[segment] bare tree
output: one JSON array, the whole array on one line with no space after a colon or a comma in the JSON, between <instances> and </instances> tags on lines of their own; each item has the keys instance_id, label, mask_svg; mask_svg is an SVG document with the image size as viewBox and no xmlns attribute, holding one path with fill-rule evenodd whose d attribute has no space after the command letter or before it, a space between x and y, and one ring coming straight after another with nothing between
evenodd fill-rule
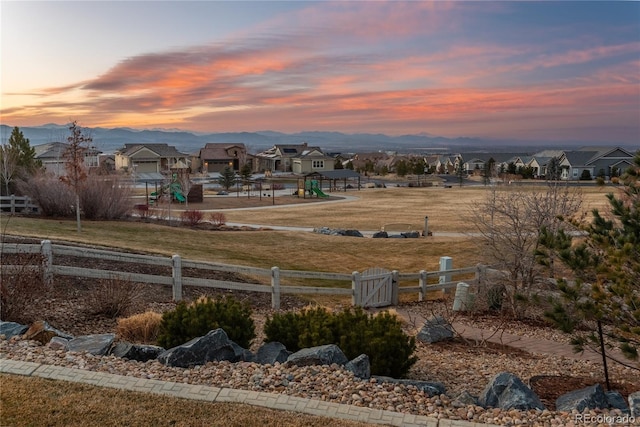
<instances>
[{"instance_id":1,"label":"bare tree","mask_svg":"<svg viewBox=\"0 0 640 427\"><path fill-rule=\"evenodd\" d=\"M503 273L504 294L513 315L519 316L523 314L536 285L543 276L544 268L539 261L540 240L544 229L557 230L567 225L561 218L575 216L580 208L582 198L579 190L556 182L548 184L543 190L539 187L532 188L518 187L499 188L494 186L488 190L485 200L475 204L471 209L470 218L481 237L482 252L487 262Z\"/></svg>"},{"instance_id":2,"label":"bare tree","mask_svg":"<svg viewBox=\"0 0 640 427\"><path fill-rule=\"evenodd\" d=\"M11 149L11 147L7 144L2 144L0 147L0 178L4 184L6 196L10 194L9 186L16 176L19 168L18 165L18 156L16 151Z\"/></svg>"},{"instance_id":3,"label":"bare tree","mask_svg":"<svg viewBox=\"0 0 640 427\"><path fill-rule=\"evenodd\" d=\"M81 232L80 205L80 195L81 187L87 178L87 169L85 163L85 157L88 146L92 141L91 137L84 134L82 128L78 126L75 120L69 126L70 134L67 139L68 145L64 153L66 174L60 178L63 182L73 189L76 197L76 204L75 208L76 212L77 230L79 234Z\"/></svg>"}]
</instances>

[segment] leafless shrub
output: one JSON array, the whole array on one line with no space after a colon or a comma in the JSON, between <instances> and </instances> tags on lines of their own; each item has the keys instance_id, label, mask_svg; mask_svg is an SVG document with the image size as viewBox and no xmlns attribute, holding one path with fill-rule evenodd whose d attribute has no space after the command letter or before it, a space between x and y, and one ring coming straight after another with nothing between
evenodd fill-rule
<instances>
[{"instance_id":1,"label":"leafless shrub","mask_svg":"<svg viewBox=\"0 0 640 427\"><path fill-rule=\"evenodd\" d=\"M209 217L209 219L212 224L216 226L220 226L225 224L226 222L226 216L221 212L212 212Z\"/></svg>"},{"instance_id":2,"label":"leafless shrub","mask_svg":"<svg viewBox=\"0 0 640 427\"><path fill-rule=\"evenodd\" d=\"M20 192L31 197L40 208L41 213L45 216L70 217L74 217L74 212L75 196L71 188L67 186L56 177L50 174L41 173L31 177L28 181L18 181L17 185Z\"/></svg>"},{"instance_id":3,"label":"leafless shrub","mask_svg":"<svg viewBox=\"0 0 640 427\"><path fill-rule=\"evenodd\" d=\"M0 262L2 266L0 276L0 319L4 321L11 321L24 324L29 324L36 320L37 313L33 312L34 301L44 296L48 290L45 284L42 270L43 258L41 254L28 254L24 253L14 254L1 253Z\"/></svg>"},{"instance_id":4,"label":"leafless shrub","mask_svg":"<svg viewBox=\"0 0 640 427\"><path fill-rule=\"evenodd\" d=\"M152 311L149 311L118 320L116 332L119 337L129 342L136 343L151 344L156 342L162 319L162 314Z\"/></svg>"},{"instance_id":5,"label":"leafless shrub","mask_svg":"<svg viewBox=\"0 0 640 427\"><path fill-rule=\"evenodd\" d=\"M124 217L131 211L131 187L127 185L117 176L111 176L107 177L96 175L90 175L80 190L80 199L81 205L85 218L93 220L101 219L104 220L119 219Z\"/></svg>"},{"instance_id":6,"label":"leafless shrub","mask_svg":"<svg viewBox=\"0 0 640 427\"><path fill-rule=\"evenodd\" d=\"M516 317L521 317L531 302L531 297L536 291L536 285L543 278L546 268L553 268L553 260L549 260L544 268L536 256L541 246L541 237L544 229L556 230L567 225L562 219L575 216L579 210L582 198L579 189L553 181L545 189L520 187L492 188L488 190L485 200L474 203L469 216L480 235L481 246L480 251L486 257L485 262L503 273L495 278L494 285L502 286L505 307Z\"/></svg>"},{"instance_id":7,"label":"leafless shrub","mask_svg":"<svg viewBox=\"0 0 640 427\"><path fill-rule=\"evenodd\" d=\"M124 315L131 309L140 298L142 293L142 287L128 280L112 277L112 278L99 281L93 285L95 288L90 293L87 300L87 307L89 314L98 315L104 315L113 318Z\"/></svg>"},{"instance_id":8,"label":"leafless shrub","mask_svg":"<svg viewBox=\"0 0 640 427\"><path fill-rule=\"evenodd\" d=\"M199 210L186 210L181 213L181 220L183 224L190 226L195 226L203 222L204 217L204 213Z\"/></svg>"}]
</instances>

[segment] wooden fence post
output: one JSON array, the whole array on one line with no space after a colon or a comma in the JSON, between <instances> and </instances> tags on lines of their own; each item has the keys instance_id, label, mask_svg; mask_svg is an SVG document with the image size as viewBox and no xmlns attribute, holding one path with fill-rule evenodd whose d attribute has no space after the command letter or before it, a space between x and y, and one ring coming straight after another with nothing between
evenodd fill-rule
<instances>
[{"instance_id":1,"label":"wooden fence post","mask_svg":"<svg viewBox=\"0 0 640 427\"><path fill-rule=\"evenodd\" d=\"M393 270L392 273L392 305L398 305L399 301L399 289L398 291L399 283L399 273L397 270Z\"/></svg>"},{"instance_id":2,"label":"wooden fence post","mask_svg":"<svg viewBox=\"0 0 640 427\"><path fill-rule=\"evenodd\" d=\"M419 284L420 288L419 295L419 301L424 301L426 297L427 287L427 271L422 269L419 273Z\"/></svg>"},{"instance_id":3,"label":"wooden fence post","mask_svg":"<svg viewBox=\"0 0 640 427\"><path fill-rule=\"evenodd\" d=\"M475 280L476 284L478 287L483 284L486 277L486 268L487 267L482 264L477 264L476 269L475 276Z\"/></svg>"},{"instance_id":4,"label":"wooden fence post","mask_svg":"<svg viewBox=\"0 0 640 427\"><path fill-rule=\"evenodd\" d=\"M11 194L10 197L10 212L12 215L16 213L15 206L16 198L14 194Z\"/></svg>"},{"instance_id":5,"label":"wooden fence post","mask_svg":"<svg viewBox=\"0 0 640 427\"><path fill-rule=\"evenodd\" d=\"M182 264L180 255L172 255L172 267L173 289L173 300L178 301L182 300Z\"/></svg>"},{"instance_id":6,"label":"wooden fence post","mask_svg":"<svg viewBox=\"0 0 640 427\"><path fill-rule=\"evenodd\" d=\"M43 280L46 286L51 287L53 284L53 255L52 244L50 240L42 240L41 243L42 265L43 276Z\"/></svg>"},{"instance_id":7,"label":"wooden fence post","mask_svg":"<svg viewBox=\"0 0 640 427\"><path fill-rule=\"evenodd\" d=\"M354 271L353 273L352 271L352 306L356 306L360 304L361 303L360 286L359 287L360 279L360 274L358 271Z\"/></svg>"},{"instance_id":8,"label":"wooden fence post","mask_svg":"<svg viewBox=\"0 0 640 427\"><path fill-rule=\"evenodd\" d=\"M278 267L275 266L271 268L271 281L272 303L272 309L280 309L280 273Z\"/></svg>"}]
</instances>

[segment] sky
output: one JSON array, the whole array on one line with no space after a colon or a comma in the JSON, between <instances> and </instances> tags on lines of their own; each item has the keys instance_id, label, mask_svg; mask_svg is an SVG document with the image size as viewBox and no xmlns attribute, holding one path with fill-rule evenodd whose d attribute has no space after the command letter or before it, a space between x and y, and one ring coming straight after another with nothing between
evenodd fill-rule
<instances>
[{"instance_id":1,"label":"sky","mask_svg":"<svg viewBox=\"0 0 640 427\"><path fill-rule=\"evenodd\" d=\"M179 129L197 132L310 131L334 131L348 133L419 134L533 141L578 141L640 146L640 1L550 1L546 2L438 1L287 1L193 1L106 1L0 1L0 123L12 126L30 126L77 121L83 127L115 127Z\"/></svg>"}]
</instances>

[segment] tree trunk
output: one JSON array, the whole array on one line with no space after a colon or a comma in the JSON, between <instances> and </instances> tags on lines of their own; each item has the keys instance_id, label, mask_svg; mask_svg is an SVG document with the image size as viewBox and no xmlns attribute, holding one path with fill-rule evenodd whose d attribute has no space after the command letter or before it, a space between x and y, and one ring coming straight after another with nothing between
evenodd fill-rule
<instances>
[{"instance_id":1,"label":"tree trunk","mask_svg":"<svg viewBox=\"0 0 640 427\"><path fill-rule=\"evenodd\" d=\"M76 212L77 228L77 232L79 233L81 232L81 228L80 209L80 200L79 195L80 194L76 193Z\"/></svg>"}]
</instances>

